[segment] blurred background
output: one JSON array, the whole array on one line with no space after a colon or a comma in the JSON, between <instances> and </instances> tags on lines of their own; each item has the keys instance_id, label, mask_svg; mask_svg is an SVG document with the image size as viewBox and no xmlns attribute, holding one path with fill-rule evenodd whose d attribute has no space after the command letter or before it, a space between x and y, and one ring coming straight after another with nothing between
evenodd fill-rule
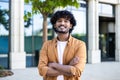
<instances>
[{"instance_id":1,"label":"blurred background","mask_svg":"<svg viewBox=\"0 0 120 80\"><path fill-rule=\"evenodd\" d=\"M87 62L90 63L97 63L109 61L120 61L120 42L119 44L120 38L120 32L117 30L120 29L119 19L120 15L119 8L120 6L117 1L113 0L105 1L107 0L97 0L99 1L93 0L74 0L76 1L80 4L78 8L71 6L66 6L64 9L71 11L75 17L77 24L74 29L72 33L73 36L77 38L86 42L87 48ZM22 52L23 50L25 53L25 61L22 61L25 63L25 67L36 67L38 62L39 52L43 43L43 17L41 13L35 14L26 19L24 17L24 27L22 26L15 28L10 25L15 25L14 20L11 24L12 18L12 16L16 16L17 18L17 14L13 15L11 10L15 9L13 8L18 8L19 11L19 7L15 7L14 3L12 0L0 0L0 66L2 66L7 69L13 67L9 65L14 65L11 60L14 62L14 57L11 57L12 52L15 53L20 51ZM51 13L47 18L48 25L47 26L47 36L48 40L49 40L55 37L55 33L52 30L52 26L50 23ZM22 6L20 9L24 11L24 16L29 14L27 13L32 12L32 4L24 3L22 1L16 0L19 2L16 4L20 3L24 4L24 5L23 9ZM19 34L23 34L21 39L18 34L18 36L14 38L13 39L13 34L15 34L15 33ZM21 40L24 40L24 44L22 45L19 44L21 44ZM17 39L19 39L17 43L13 42ZM17 49L22 48L23 45L23 49L24 48L22 51ZM24 31L20 31L20 27L24 28L22 30ZM61 8L56 9L61 11ZM20 46L21 46L16 48L15 46ZM17 23L15 24L19 24L21 23ZM13 7L10 6L14 5ZM23 67L18 67L21 68Z\"/></svg>"}]
</instances>

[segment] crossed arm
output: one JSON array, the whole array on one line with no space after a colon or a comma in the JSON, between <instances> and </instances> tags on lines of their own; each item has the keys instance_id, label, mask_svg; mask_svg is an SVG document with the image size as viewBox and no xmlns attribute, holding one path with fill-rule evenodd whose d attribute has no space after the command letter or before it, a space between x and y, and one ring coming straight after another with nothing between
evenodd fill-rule
<instances>
[{"instance_id":1,"label":"crossed arm","mask_svg":"<svg viewBox=\"0 0 120 80\"><path fill-rule=\"evenodd\" d=\"M79 61L79 57L77 57L73 58L70 62L69 65L64 65L56 63L49 63L48 66L49 67L47 72L47 76L53 76L64 75L68 76L75 75L71 73L70 68L72 66L76 65Z\"/></svg>"}]
</instances>

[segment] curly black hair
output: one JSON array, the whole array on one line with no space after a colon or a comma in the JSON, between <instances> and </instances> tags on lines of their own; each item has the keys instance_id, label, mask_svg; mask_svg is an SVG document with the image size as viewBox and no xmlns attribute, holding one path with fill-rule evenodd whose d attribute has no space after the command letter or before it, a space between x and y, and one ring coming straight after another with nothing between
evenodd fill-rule
<instances>
[{"instance_id":1,"label":"curly black hair","mask_svg":"<svg viewBox=\"0 0 120 80\"><path fill-rule=\"evenodd\" d=\"M69 31L70 34L74 28L75 24L76 26L76 21L72 13L66 10L61 10L63 11L57 11L57 12L52 15L54 16L52 16L50 21L53 26L53 30L54 29L54 25L59 18L67 18L65 19L70 20L70 22L72 25L72 27Z\"/></svg>"}]
</instances>

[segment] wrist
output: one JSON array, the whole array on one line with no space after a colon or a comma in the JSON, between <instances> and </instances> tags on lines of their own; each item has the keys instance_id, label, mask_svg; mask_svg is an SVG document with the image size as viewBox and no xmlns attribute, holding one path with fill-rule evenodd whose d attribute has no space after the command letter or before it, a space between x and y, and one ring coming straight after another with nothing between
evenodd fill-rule
<instances>
[{"instance_id":1,"label":"wrist","mask_svg":"<svg viewBox=\"0 0 120 80\"><path fill-rule=\"evenodd\" d=\"M54 63L52 67L56 69L58 67L58 63Z\"/></svg>"}]
</instances>

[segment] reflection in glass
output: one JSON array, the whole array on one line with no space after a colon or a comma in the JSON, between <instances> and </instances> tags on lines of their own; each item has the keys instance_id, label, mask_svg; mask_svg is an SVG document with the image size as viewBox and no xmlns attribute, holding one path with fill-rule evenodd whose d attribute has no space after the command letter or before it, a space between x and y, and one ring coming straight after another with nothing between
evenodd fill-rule
<instances>
[{"instance_id":1,"label":"reflection in glass","mask_svg":"<svg viewBox=\"0 0 120 80\"><path fill-rule=\"evenodd\" d=\"M99 11L99 15L111 17L114 16L113 10L113 6L109 4L107 4L99 3L99 8L98 6Z\"/></svg>"},{"instance_id":2,"label":"reflection in glass","mask_svg":"<svg viewBox=\"0 0 120 80\"><path fill-rule=\"evenodd\" d=\"M1 2L0 0L0 66L3 66L4 68L8 68L8 60L9 46L9 3L5 2Z\"/></svg>"}]
</instances>

